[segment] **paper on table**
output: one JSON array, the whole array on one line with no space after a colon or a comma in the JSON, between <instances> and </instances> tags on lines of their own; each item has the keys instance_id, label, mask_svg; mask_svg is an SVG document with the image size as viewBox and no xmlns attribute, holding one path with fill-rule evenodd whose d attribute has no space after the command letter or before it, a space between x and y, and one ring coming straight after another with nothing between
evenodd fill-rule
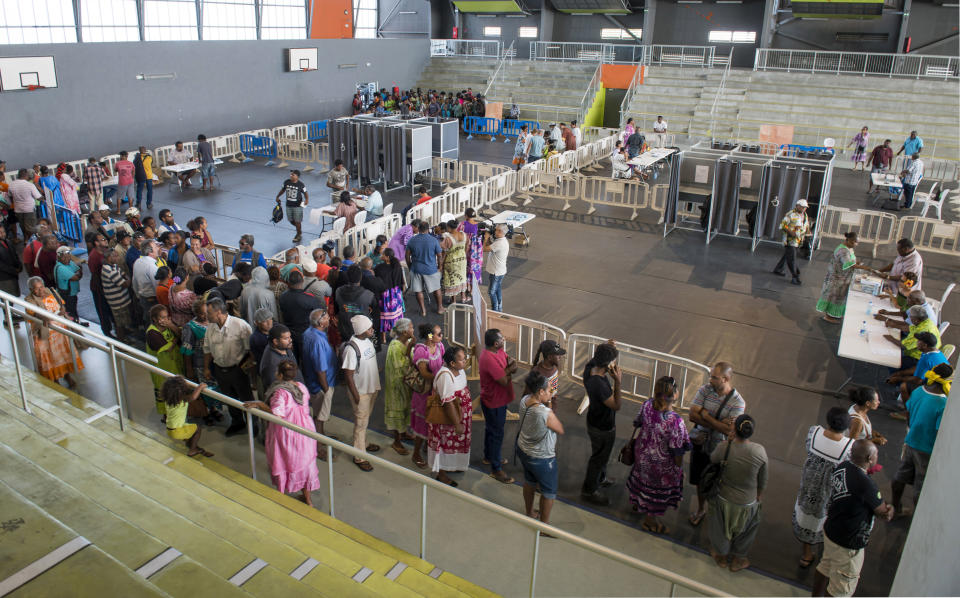
<instances>
[{"instance_id":1,"label":"paper on table","mask_svg":"<svg viewBox=\"0 0 960 598\"><path fill-rule=\"evenodd\" d=\"M708 183L709 175L709 166L705 165L697 165L695 168L695 183L704 184Z\"/></svg>"},{"instance_id":2,"label":"paper on table","mask_svg":"<svg viewBox=\"0 0 960 598\"><path fill-rule=\"evenodd\" d=\"M878 356L884 356L895 357L900 355L900 349L888 344L880 344L870 343L870 349L871 353Z\"/></svg>"},{"instance_id":3,"label":"paper on table","mask_svg":"<svg viewBox=\"0 0 960 598\"><path fill-rule=\"evenodd\" d=\"M322 212L320 208L315 208L310 210L309 219L310 224L316 226L321 224L322 220Z\"/></svg>"}]
</instances>

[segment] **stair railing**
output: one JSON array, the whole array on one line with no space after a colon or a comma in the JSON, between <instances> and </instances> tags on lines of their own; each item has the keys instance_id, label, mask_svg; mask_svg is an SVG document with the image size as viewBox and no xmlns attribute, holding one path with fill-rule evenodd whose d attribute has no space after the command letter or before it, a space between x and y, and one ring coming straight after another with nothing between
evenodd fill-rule
<instances>
[{"instance_id":1,"label":"stair railing","mask_svg":"<svg viewBox=\"0 0 960 598\"><path fill-rule=\"evenodd\" d=\"M513 56L515 52L514 49L515 41L511 41L510 45L503 53L499 60L495 70L482 94L485 99L488 95L489 91L493 86L509 56L512 65Z\"/></svg>"},{"instance_id":2,"label":"stair railing","mask_svg":"<svg viewBox=\"0 0 960 598\"><path fill-rule=\"evenodd\" d=\"M602 61L597 66L589 85L585 91L580 103L577 122L582 126L584 125L586 116L597 94L602 86Z\"/></svg>"},{"instance_id":3,"label":"stair railing","mask_svg":"<svg viewBox=\"0 0 960 598\"><path fill-rule=\"evenodd\" d=\"M714 130L719 103L721 101L724 91L727 78L729 74L733 58L734 48L731 49L726 65L723 71L721 78L710 112L710 126L709 130L711 139L715 139Z\"/></svg>"},{"instance_id":4,"label":"stair railing","mask_svg":"<svg viewBox=\"0 0 960 598\"><path fill-rule=\"evenodd\" d=\"M419 557L426 560L428 553L428 515L427 506L428 490L458 499L470 505L524 527L534 536L529 583L524 582L531 597L535 596L541 538L546 535L645 573L666 582L666 587L648 590L653 594L675 596L679 588L706 596L728 596L718 589L607 547L466 492L454 488L425 475L321 434L290 423L268 412L260 410L219 392L205 388L202 393L226 405L243 411L246 415L251 477L257 479L255 441L253 430L254 417L308 437L326 448L327 478L329 497L328 515L335 518L334 449L348 455L347 463L355 458L370 462L376 470L387 471L420 485L419 526ZM156 359L123 343L86 328L73 321L45 311L42 316L45 324L56 323L58 332L82 341L85 345L109 353L113 387L117 397L117 406L106 409L89 421L116 411L122 431L129 412L125 407L125 376L120 374L120 362L126 363L164 378L173 378L173 374L156 366ZM7 323L11 322L14 314L25 319L38 320L32 315L39 311L37 307L0 290L0 303ZM7 329L21 397L23 409L30 414L16 331L9 323ZM186 384L195 389L196 384L188 380Z\"/></svg>"},{"instance_id":5,"label":"stair railing","mask_svg":"<svg viewBox=\"0 0 960 598\"><path fill-rule=\"evenodd\" d=\"M641 69L645 69L645 65L641 64L637 64L636 70L629 86L628 87L620 107L620 128L622 131L625 126L628 115L630 105L641 81Z\"/></svg>"}]
</instances>

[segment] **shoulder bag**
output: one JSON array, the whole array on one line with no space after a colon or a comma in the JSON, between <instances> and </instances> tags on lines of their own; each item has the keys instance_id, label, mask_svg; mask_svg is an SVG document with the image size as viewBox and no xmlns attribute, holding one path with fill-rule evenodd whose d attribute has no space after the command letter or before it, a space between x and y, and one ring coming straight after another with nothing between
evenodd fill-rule
<instances>
[{"instance_id":1,"label":"shoulder bag","mask_svg":"<svg viewBox=\"0 0 960 598\"><path fill-rule=\"evenodd\" d=\"M402 382L413 392L420 394L427 393L430 389L430 384L420 373L411 356L408 365L405 366L402 375Z\"/></svg>"},{"instance_id":2,"label":"shoulder bag","mask_svg":"<svg viewBox=\"0 0 960 598\"><path fill-rule=\"evenodd\" d=\"M633 466L635 463L635 445L638 434L643 424L640 426L635 427L631 439L621 448L618 459L619 463L629 466Z\"/></svg>"},{"instance_id":3,"label":"shoulder bag","mask_svg":"<svg viewBox=\"0 0 960 598\"><path fill-rule=\"evenodd\" d=\"M696 446L701 447L706 444L712 430L698 424L695 425L699 431L697 435L690 437L691 443ZM713 414L713 418L719 420L721 413L729 401L736 392L736 389L732 389L724 399L717 411Z\"/></svg>"},{"instance_id":4,"label":"shoulder bag","mask_svg":"<svg viewBox=\"0 0 960 598\"><path fill-rule=\"evenodd\" d=\"M732 445L732 441L727 441L727 447L724 454L724 458L720 462L708 464L701 474L700 478L699 489L703 496L709 499L717 495L722 487L722 478L730 451Z\"/></svg>"},{"instance_id":5,"label":"shoulder bag","mask_svg":"<svg viewBox=\"0 0 960 598\"><path fill-rule=\"evenodd\" d=\"M425 415L425 419L428 424L441 425L455 425L457 421L451 419L445 409L440 396L435 386L433 390L427 399ZM450 375L453 378L452 372Z\"/></svg>"}]
</instances>

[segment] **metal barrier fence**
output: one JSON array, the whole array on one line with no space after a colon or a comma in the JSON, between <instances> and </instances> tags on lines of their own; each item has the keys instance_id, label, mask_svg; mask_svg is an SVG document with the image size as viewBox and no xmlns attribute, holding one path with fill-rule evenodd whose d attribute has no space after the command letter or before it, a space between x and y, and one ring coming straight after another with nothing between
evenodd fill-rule
<instances>
[{"instance_id":1,"label":"metal barrier fence","mask_svg":"<svg viewBox=\"0 0 960 598\"><path fill-rule=\"evenodd\" d=\"M497 174L511 170L509 166L473 161L464 160L460 162L459 182L464 185L484 180Z\"/></svg>"},{"instance_id":2,"label":"metal barrier fence","mask_svg":"<svg viewBox=\"0 0 960 598\"><path fill-rule=\"evenodd\" d=\"M500 330L506 341L504 349L508 356L516 360L518 364L527 368L532 367L540 343L546 340L556 341L562 346L566 345L567 335L562 329L547 323L486 309L484 330L477 334L477 323L473 306L466 304L453 304L448 308L445 323L447 340L455 345L470 349L476 347L477 355L483 347L480 341L484 331L495 328Z\"/></svg>"},{"instance_id":3,"label":"metal barrier fence","mask_svg":"<svg viewBox=\"0 0 960 598\"><path fill-rule=\"evenodd\" d=\"M541 123L537 121L524 120L505 119L501 121L501 129L500 133L504 138L504 143L508 142L512 139L518 138L522 126L527 126L527 132L531 134L534 130L541 129Z\"/></svg>"},{"instance_id":4,"label":"metal barrier fence","mask_svg":"<svg viewBox=\"0 0 960 598\"><path fill-rule=\"evenodd\" d=\"M228 406L245 412L246 416L251 478L257 480L256 445L254 434L254 418L259 418L263 423L285 428L316 441L326 453L328 504L327 513L335 518L336 493L334 449L346 454L347 458L340 461L341 465L356 458L369 461L376 471L400 476L419 485L419 550L415 551L422 560L429 557L428 513L427 508L428 490L462 501L468 505L499 516L532 532L533 547L529 580L520 581L521 586L530 597L535 596L541 538L545 533L559 542L565 542L664 581L665 588L647 588L653 593L674 596L679 589L707 596L725 596L719 590L670 571L609 548L469 493L454 488L415 471L310 430L294 425L266 411L262 411L207 387L202 393ZM116 404L103 410L92 418L116 415L122 432L130 412L126 405L130 398L122 381L127 375L127 364L149 374L170 378L172 374L156 366L154 358L122 343L92 331L56 314L44 313L47 323L58 326L58 331L108 355L112 380L111 391L115 393ZM15 328L7 326L22 408L26 413L31 413ZM13 313L24 316L29 322L38 320L27 313L36 311L36 307L4 292L0 292L0 305L8 322L12 320ZM124 375L119 371L124 363ZM192 389L195 383L187 381Z\"/></svg>"},{"instance_id":5,"label":"metal barrier fence","mask_svg":"<svg viewBox=\"0 0 960 598\"><path fill-rule=\"evenodd\" d=\"M533 60L548 60L590 62L634 64L643 63L646 55L648 46L636 44L586 43L580 42L530 41L529 58Z\"/></svg>"},{"instance_id":6,"label":"metal barrier fence","mask_svg":"<svg viewBox=\"0 0 960 598\"><path fill-rule=\"evenodd\" d=\"M876 257L878 246L891 244L897 237L898 227L897 218L892 214L878 211L860 210L855 211L840 207L829 205L819 213L820 227L820 238L843 239L846 232L857 231L860 243L869 243L873 244L872 257Z\"/></svg>"},{"instance_id":7,"label":"metal barrier fence","mask_svg":"<svg viewBox=\"0 0 960 598\"><path fill-rule=\"evenodd\" d=\"M517 171L509 170L492 176L485 180L484 186L485 202L486 207L490 208L494 205L501 202L506 202L517 190Z\"/></svg>"},{"instance_id":8,"label":"metal barrier fence","mask_svg":"<svg viewBox=\"0 0 960 598\"><path fill-rule=\"evenodd\" d=\"M323 143L314 143L317 166L317 174L323 173L330 170L330 163L329 144L325 142Z\"/></svg>"},{"instance_id":9,"label":"metal barrier fence","mask_svg":"<svg viewBox=\"0 0 960 598\"><path fill-rule=\"evenodd\" d=\"M304 163L300 170L307 173L315 168L311 165L316 162L316 146L312 142L290 139L277 140L277 155L279 159L278 168L284 168L288 166L288 161L299 162Z\"/></svg>"},{"instance_id":10,"label":"metal barrier fence","mask_svg":"<svg viewBox=\"0 0 960 598\"><path fill-rule=\"evenodd\" d=\"M501 55L502 42L493 40L447 39L430 39L430 57L464 57L498 59Z\"/></svg>"},{"instance_id":11,"label":"metal barrier fence","mask_svg":"<svg viewBox=\"0 0 960 598\"><path fill-rule=\"evenodd\" d=\"M755 55L754 70L775 70L779 71L880 76L902 78L957 79L960 66L960 58L953 56L941 56L909 54L846 52L774 49L765 49L757 48Z\"/></svg>"},{"instance_id":12,"label":"metal barrier fence","mask_svg":"<svg viewBox=\"0 0 960 598\"><path fill-rule=\"evenodd\" d=\"M252 160L252 156L264 157L268 159L266 166L274 166L273 160L277 157L277 145L275 140L269 136L258 136L250 134L239 134L240 147L240 151L248 160Z\"/></svg>"},{"instance_id":13,"label":"metal barrier fence","mask_svg":"<svg viewBox=\"0 0 960 598\"><path fill-rule=\"evenodd\" d=\"M944 182L960 181L960 163L953 161L934 159L925 159L921 153L921 158L924 162L923 175L923 179ZM906 169L907 163L911 158L908 156L898 156L895 160L890 172L899 173Z\"/></svg>"},{"instance_id":14,"label":"metal barrier fence","mask_svg":"<svg viewBox=\"0 0 960 598\"><path fill-rule=\"evenodd\" d=\"M911 216L900 217L897 238L910 238L918 250L934 253L938 253L960 257L960 222L944 223L938 220Z\"/></svg>"},{"instance_id":15,"label":"metal barrier fence","mask_svg":"<svg viewBox=\"0 0 960 598\"><path fill-rule=\"evenodd\" d=\"M653 395L654 384L659 377L671 376L676 380L680 394L677 404L677 411L688 411L698 388L708 382L710 369L706 365L687 359L631 345L617 341L616 345L619 352L617 363L622 371L622 396L636 402L645 401ZM570 334L567 343L567 374L571 379L582 383L582 372L587 362L592 357L597 346L606 342L606 338L581 334Z\"/></svg>"},{"instance_id":16,"label":"metal barrier fence","mask_svg":"<svg viewBox=\"0 0 960 598\"><path fill-rule=\"evenodd\" d=\"M443 184L457 183L459 180L459 160L453 158L433 157L431 172L433 180Z\"/></svg>"},{"instance_id":17,"label":"metal barrier fence","mask_svg":"<svg viewBox=\"0 0 960 598\"><path fill-rule=\"evenodd\" d=\"M649 204L648 199L649 186L641 181L632 179L613 179L605 177L583 177L582 183L581 199L590 206L587 214L594 214L597 205L625 208L632 209L630 220L636 219L639 214L638 210L646 208Z\"/></svg>"},{"instance_id":18,"label":"metal barrier fence","mask_svg":"<svg viewBox=\"0 0 960 598\"><path fill-rule=\"evenodd\" d=\"M308 141L308 125L304 123L274 127L271 132L273 137L278 143L283 140L287 140Z\"/></svg>"},{"instance_id":19,"label":"metal barrier fence","mask_svg":"<svg viewBox=\"0 0 960 598\"><path fill-rule=\"evenodd\" d=\"M714 68L715 46L684 46L656 45L650 47L646 54L644 65L672 66L702 68Z\"/></svg>"},{"instance_id":20,"label":"metal barrier fence","mask_svg":"<svg viewBox=\"0 0 960 598\"><path fill-rule=\"evenodd\" d=\"M467 139L472 139L474 135L490 135L490 141L494 141L496 136L500 135L502 130L502 121L498 119L485 117L469 116L464 118L464 131L468 133Z\"/></svg>"},{"instance_id":21,"label":"metal barrier fence","mask_svg":"<svg viewBox=\"0 0 960 598\"><path fill-rule=\"evenodd\" d=\"M572 202L581 196L581 182L583 177L573 173L552 173L533 168L528 169L521 169L518 173L518 188L519 196L524 199L523 205L527 205L537 199L557 200L565 202L562 210L568 210Z\"/></svg>"},{"instance_id":22,"label":"metal barrier fence","mask_svg":"<svg viewBox=\"0 0 960 598\"><path fill-rule=\"evenodd\" d=\"M239 134L232 134L207 139L211 145L213 150L213 156L215 159L228 160L232 162L239 162L239 156L241 156Z\"/></svg>"}]
</instances>

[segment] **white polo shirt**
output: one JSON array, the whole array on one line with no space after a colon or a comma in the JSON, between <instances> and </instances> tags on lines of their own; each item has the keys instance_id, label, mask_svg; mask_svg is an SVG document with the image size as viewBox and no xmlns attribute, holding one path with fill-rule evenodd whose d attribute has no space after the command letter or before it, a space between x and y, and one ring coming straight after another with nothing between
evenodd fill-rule
<instances>
[{"instance_id":1,"label":"white polo shirt","mask_svg":"<svg viewBox=\"0 0 960 598\"><path fill-rule=\"evenodd\" d=\"M156 297L156 283L155 276L159 267L155 258L141 255L134 263L132 270L132 278L131 282L135 294L139 297Z\"/></svg>"},{"instance_id":2,"label":"white polo shirt","mask_svg":"<svg viewBox=\"0 0 960 598\"><path fill-rule=\"evenodd\" d=\"M491 241L489 255L486 268L487 272L495 276L502 276L506 274L507 270L506 266L509 249L509 243L505 237L501 237Z\"/></svg>"},{"instance_id":3,"label":"white polo shirt","mask_svg":"<svg viewBox=\"0 0 960 598\"><path fill-rule=\"evenodd\" d=\"M654 131L658 133L664 133L667 129L667 123L666 119L661 121L653 123L653 127Z\"/></svg>"}]
</instances>

